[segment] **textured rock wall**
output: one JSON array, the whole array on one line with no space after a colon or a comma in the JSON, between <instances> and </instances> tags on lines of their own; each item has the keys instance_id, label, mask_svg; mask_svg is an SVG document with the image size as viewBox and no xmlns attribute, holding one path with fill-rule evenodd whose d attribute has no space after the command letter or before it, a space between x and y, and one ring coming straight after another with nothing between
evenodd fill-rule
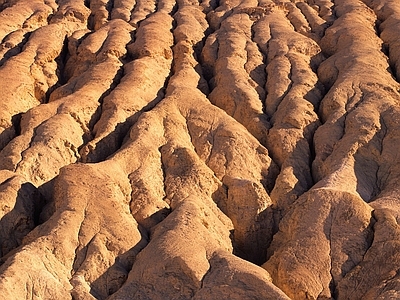
<instances>
[{"instance_id":1,"label":"textured rock wall","mask_svg":"<svg viewBox=\"0 0 400 300\"><path fill-rule=\"evenodd\" d=\"M400 3L396 0L201 0L0 0L0 293L2 299L109 299L400 299Z\"/></svg>"}]
</instances>

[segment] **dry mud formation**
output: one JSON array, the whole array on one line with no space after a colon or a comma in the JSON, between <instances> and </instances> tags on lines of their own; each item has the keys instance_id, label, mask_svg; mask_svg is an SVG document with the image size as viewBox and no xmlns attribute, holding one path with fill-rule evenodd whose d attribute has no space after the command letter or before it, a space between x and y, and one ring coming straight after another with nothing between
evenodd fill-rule
<instances>
[{"instance_id":1,"label":"dry mud formation","mask_svg":"<svg viewBox=\"0 0 400 300\"><path fill-rule=\"evenodd\" d=\"M109 299L400 299L400 2L396 0L175 0L0 0L0 299Z\"/></svg>"}]
</instances>

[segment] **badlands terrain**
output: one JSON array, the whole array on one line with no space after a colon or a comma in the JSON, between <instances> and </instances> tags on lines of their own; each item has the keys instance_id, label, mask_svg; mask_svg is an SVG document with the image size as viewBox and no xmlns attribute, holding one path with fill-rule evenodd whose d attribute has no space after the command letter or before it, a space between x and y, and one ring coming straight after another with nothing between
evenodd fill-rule
<instances>
[{"instance_id":1,"label":"badlands terrain","mask_svg":"<svg viewBox=\"0 0 400 300\"><path fill-rule=\"evenodd\" d=\"M0 299L72 299L76 300L173 299L400 299L400 4L397 0L95 0L0 0Z\"/></svg>"}]
</instances>

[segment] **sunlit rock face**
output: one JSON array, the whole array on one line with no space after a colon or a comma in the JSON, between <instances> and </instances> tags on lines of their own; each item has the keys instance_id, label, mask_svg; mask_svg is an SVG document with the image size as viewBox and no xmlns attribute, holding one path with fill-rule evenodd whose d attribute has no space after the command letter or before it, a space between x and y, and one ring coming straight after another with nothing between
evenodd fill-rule
<instances>
[{"instance_id":1,"label":"sunlit rock face","mask_svg":"<svg viewBox=\"0 0 400 300\"><path fill-rule=\"evenodd\" d=\"M0 298L45 300L206 299L398 299L400 294L400 2L396 0L206 0L202 1L182 0L0 0Z\"/></svg>"}]
</instances>

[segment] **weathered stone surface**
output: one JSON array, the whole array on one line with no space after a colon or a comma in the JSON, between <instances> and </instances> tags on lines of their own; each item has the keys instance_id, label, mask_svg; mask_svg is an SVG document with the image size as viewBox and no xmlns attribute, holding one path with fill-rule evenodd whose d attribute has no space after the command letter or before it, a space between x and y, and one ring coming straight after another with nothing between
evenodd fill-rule
<instances>
[{"instance_id":1,"label":"weathered stone surface","mask_svg":"<svg viewBox=\"0 0 400 300\"><path fill-rule=\"evenodd\" d=\"M136 0L0 0L0 294L2 299L109 299L395 299L400 297L400 154L400 3L395 0L246 0L242 1Z\"/></svg>"}]
</instances>

